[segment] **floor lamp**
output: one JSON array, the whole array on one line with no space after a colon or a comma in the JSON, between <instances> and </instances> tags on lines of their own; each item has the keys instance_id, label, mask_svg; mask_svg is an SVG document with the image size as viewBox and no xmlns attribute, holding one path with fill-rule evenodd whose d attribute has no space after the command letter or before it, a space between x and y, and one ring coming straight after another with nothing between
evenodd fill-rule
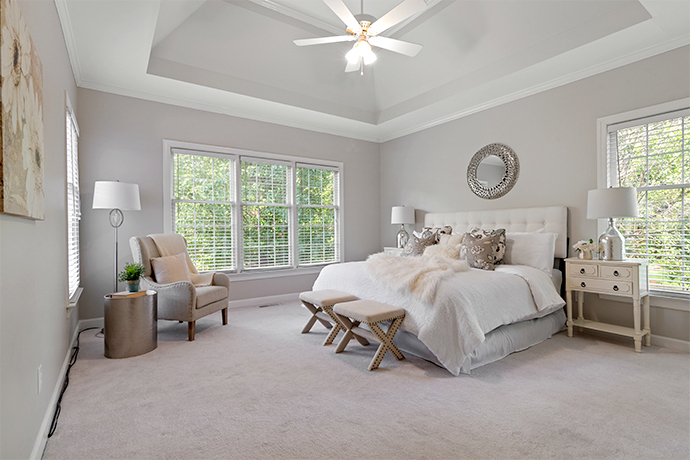
<instances>
[{"instance_id":1,"label":"floor lamp","mask_svg":"<svg viewBox=\"0 0 690 460\"><path fill-rule=\"evenodd\" d=\"M124 221L122 210L141 210L140 204L139 189L137 184L125 183L117 181L96 181L94 187L93 209L111 209L109 216L110 224L114 229L114 288L113 292L117 292L118 258L118 229Z\"/></svg>"}]
</instances>

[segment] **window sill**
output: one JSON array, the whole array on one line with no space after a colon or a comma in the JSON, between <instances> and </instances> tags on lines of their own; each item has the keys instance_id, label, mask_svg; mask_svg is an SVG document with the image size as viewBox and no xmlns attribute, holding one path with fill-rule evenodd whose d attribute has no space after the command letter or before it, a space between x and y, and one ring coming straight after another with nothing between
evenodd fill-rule
<instances>
[{"instance_id":1,"label":"window sill","mask_svg":"<svg viewBox=\"0 0 690 460\"><path fill-rule=\"evenodd\" d=\"M325 265L319 265L321 266L280 269L263 271L254 271L239 273L226 273L230 279L230 282L237 282L258 280L289 277L298 276L318 274Z\"/></svg>"},{"instance_id":2,"label":"window sill","mask_svg":"<svg viewBox=\"0 0 690 460\"><path fill-rule=\"evenodd\" d=\"M658 308L690 312L690 301L688 300L675 297L665 296L650 294L650 306ZM632 303L632 299L602 294L598 295L601 299L628 303Z\"/></svg>"},{"instance_id":3,"label":"window sill","mask_svg":"<svg viewBox=\"0 0 690 460\"><path fill-rule=\"evenodd\" d=\"M68 320L70 316L72 312L77 305L81 295L83 291L83 287L79 287L72 296L68 299L68 303L66 307L66 317Z\"/></svg>"}]
</instances>

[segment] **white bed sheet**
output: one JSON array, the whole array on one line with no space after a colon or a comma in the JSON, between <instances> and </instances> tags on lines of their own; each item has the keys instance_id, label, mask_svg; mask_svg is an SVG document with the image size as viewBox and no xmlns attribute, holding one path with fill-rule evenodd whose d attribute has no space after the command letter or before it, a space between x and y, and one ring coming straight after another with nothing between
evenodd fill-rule
<instances>
[{"instance_id":1,"label":"white bed sheet","mask_svg":"<svg viewBox=\"0 0 690 460\"><path fill-rule=\"evenodd\" d=\"M458 375L466 365L466 358L484 342L486 334L501 326L542 317L562 308L564 303L553 287L551 278L546 274L530 267L513 266L492 272L472 269L468 272L456 273L441 282L433 305L407 294L389 289L377 281L370 275L365 262L350 262L325 267L314 284L314 289L336 289L350 293L359 297L379 301L403 308L408 312L401 328L416 336L452 374ZM503 271L520 272L520 276Z\"/></svg>"}]
</instances>

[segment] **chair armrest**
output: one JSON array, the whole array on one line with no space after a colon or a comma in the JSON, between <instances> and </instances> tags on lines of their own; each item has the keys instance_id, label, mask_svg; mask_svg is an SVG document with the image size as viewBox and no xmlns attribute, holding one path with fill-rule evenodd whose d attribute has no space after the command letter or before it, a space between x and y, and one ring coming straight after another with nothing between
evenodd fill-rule
<instances>
[{"instance_id":1,"label":"chair armrest","mask_svg":"<svg viewBox=\"0 0 690 460\"><path fill-rule=\"evenodd\" d=\"M230 287L230 281L228 276L224 273L218 272L214 272L212 281L212 285L223 286L227 288L229 293Z\"/></svg>"},{"instance_id":2,"label":"chair armrest","mask_svg":"<svg viewBox=\"0 0 690 460\"><path fill-rule=\"evenodd\" d=\"M158 295L158 316L162 319L173 319L185 321L192 321L192 312L195 306L196 300L196 291L194 285L188 281L183 281L166 284L158 284L149 277L141 277L141 284L143 288L157 291Z\"/></svg>"}]
</instances>

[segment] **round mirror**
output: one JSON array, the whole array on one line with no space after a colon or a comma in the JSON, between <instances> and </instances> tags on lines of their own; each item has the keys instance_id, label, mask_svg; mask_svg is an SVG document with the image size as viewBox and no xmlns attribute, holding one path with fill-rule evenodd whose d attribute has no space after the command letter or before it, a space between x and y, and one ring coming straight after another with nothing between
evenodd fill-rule
<instances>
[{"instance_id":1,"label":"round mirror","mask_svg":"<svg viewBox=\"0 0 690 460\"><path fill-rule=\"evenodd\" d=\"M502 160L497 155L490 155L482 159L477 168L477 180L483 187L490 188L497 186L505 175L506 168Z\"/></svg>"},{"instance_id":2,"label":"round mirror","mask_svg":"<svg viewBox=\"0 0 690 460\"><path fill-rule=\"evenodd\" d=\"M479 197L487 199L493 199L501 197L510 191L516 183L519 173L519 161L514 151L504 144L494 143L486 146L479 150L470 161L467 172L467 180L471 190Z\"/></svg>"}]
</instances>

